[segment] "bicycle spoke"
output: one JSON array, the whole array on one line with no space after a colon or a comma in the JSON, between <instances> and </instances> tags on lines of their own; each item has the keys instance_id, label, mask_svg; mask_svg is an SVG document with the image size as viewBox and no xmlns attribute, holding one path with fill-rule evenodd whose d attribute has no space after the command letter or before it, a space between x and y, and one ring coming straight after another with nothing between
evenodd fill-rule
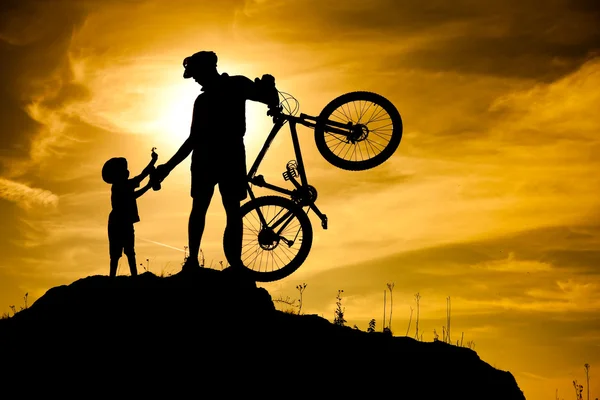
<instances>
[{"instance_id":1,"label":"bicycle spoke","mask_svg":"<svg viewBox=\"0 0 600 400\"><path fill-rule=\"evenodd\" d=\"M389 139L383 136L379 133L375 132L371 132L369 133L374 133L374 135L381 138L382 139L387 141L385 142L389 142Z\"/></svg>"},{"instance_id":2,"label":"bicycle spoke","mask_svg":"<svg viewBox=\"0 0 600 400\"><path fill-rule=\"evenodd\" d=\"M342 141L340 141L340 142L336 144L333 148L330 148L331 151L335 153L335 150L341 145L345 145L343 146L347 145L347 143Z\"/></svg>"},{"instance_id":3,"label":"bicycle spoke","mask_svg":"<svg viewBox=\"0 0 600 400\"><path fill-rule=\"evenodd\" d=\"M371 107L374 103L370 102L368 106L369 107L366 107L359 117L359 123L361 122L363 117L365 116L367 112Z\"/></svg>"},{"instance_id":4,"label":"bicycle spoke","mask_svg":"<svg viewBox=\"0 0 600 400\"><path fill-rule=\"evenodd\" d=\"M381 126L375 129L374 129L370 131L377 130L390 126L393 126L393 124L391 123L383 126Z\"/></svg>"},{"instance_id":5,"label":"bicycle spoke","mask_svg":"<svg viewBox=\"0 0 600 400\"><path fill-rule=\"evenodd\" d=\"M342 144L347 144L348 142L347 140L343 140L341 139L337 136L334 136L337 134L334 134L328 133L328 135L325 140L326 140L326 143L329 143L333 141L336 141ZM338 133L337 135L339 135Z\"/></svg>"},{"instance_id":6,"label":"bicycle spoke","mask_svg":"<svg viewBox=\"0 0 600 400\"><path fill-rule=\"evenodd\" d=\"M386 112L385 109L384 109L378 105L376 105L376 107L372 114L371 115L370 119L364 124L367 125L379 116L381 112ZM379 108L379 110L376 109ZM377 110L377 112L374 111Z\"/></svg>"},{"instance_id":7,"label":"bicycle spoke","mask_svg":"<svg viewBox=\"0 0 600 400\"><path fill-rule=\"evenodd\" d=\"M381 118L373 119L367 122L369 123L367 124L376 123L374 122L389 121L387 120L391 121L391 119L386 113L386 116Z\"/></svg>"}]
</instances>

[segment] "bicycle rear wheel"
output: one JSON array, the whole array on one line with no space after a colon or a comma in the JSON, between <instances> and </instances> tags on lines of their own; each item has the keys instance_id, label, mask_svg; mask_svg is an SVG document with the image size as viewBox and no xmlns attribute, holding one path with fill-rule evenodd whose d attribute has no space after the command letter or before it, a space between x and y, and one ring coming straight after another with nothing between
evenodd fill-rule
<instances>
[{"instance_id":1,"label":"bicycle rear wheel","mask_svg":"<svg viewBox=\"0 0 600 400\"><path fill-rule=\"evenodd\" d=\"M278 196L261 196L242 205L241 211L243 226L242 251L242 262L250 278L260 282L270 282L285 278L297 270L307 257L312 244L313 236L312 225L306 213L290 199ZM260 219L264 217L264 224Z\"/></svg>"},{"instance_id":2,"label":"bicycle rear wheel","mask_svg":"<svg viewBox=\"0 0 600 400\"><path fill-rule=\"evenodd\" d=\"M401 116L395 106L388 100L379 94L363 91L357 91L341 95L326 105L319 115L315 128L315 140L317 148L323 157L333 165L342 169L356 171L369 169L379 165L391 157L399 145L402 137L403 127ZM351 123L351 128L346 133L332 132L331 128L346 130L330 123L345 124Z\"/></svg>"}]
</instances>

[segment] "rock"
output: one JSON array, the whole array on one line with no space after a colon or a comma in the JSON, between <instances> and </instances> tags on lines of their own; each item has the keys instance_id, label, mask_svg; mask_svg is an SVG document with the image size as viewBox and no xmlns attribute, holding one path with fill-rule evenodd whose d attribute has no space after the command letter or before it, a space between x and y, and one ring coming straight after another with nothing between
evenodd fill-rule
<instances>
[{"instance_id":1,"label":"rock","mask_svg":"<svg viewBox=\"0 0 600 400\"><path fill-rule=\"evenodd\" d=\"M3 371L28 371L9 380L15 383L22 377L29 382L49 381L60 393L78 387L84 390L98 389L156 396L161 393L169 398L178 397L177 393L210 397L232 397L238 393L283 398L337 396L361 397L384 396L412 399L484 399L521 400L525 398L511 374L494 368L481 360L473 350L438 342L427 343L377 332L369 333L333 324L315 315L293 315L277 311L268 292L242 276L208 269L199 270L161 278L148 272L136 277L91 276L67 285L52 288L29 308L8 319L0 320L0 343L7 345L0 362ZM47 394L48 385L27 385L29 394Z\"/></svg>"}]
</instances>

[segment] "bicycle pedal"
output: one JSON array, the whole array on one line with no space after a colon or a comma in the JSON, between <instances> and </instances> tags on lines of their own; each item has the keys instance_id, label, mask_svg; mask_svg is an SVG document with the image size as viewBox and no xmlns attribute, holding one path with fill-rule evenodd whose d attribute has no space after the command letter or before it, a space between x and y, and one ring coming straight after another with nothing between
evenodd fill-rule
<instances>
[{"instance_id":1,"label":"bicycle pedal","mask_svg":"<svg viewBox=\"0 0 600 400\"><path fill-rule=\"evenodd\" d=\"M328 220L326 215L323 215L322 224L323 229L325 229L326 230L328 226Z\"/></svg>"},{"instance_id":2,"label":"bicycle pedal","mask_svg":"<svg viewBox=\"0 0 600 400\"><path fill-rule=\"evenodd\" d=\"M285 181L289 181L292 177L297 177L298 175L297 170L295 169L288 169L288 170L282 173L282 175Z\"/></svg>"}]
</instances>

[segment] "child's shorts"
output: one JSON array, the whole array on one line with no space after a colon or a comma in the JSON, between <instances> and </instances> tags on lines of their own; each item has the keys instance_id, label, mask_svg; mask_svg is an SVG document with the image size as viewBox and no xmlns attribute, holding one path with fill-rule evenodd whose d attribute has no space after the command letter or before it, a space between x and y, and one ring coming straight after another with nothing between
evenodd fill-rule
<instances>
[{"instance_id":1,"label":"child's shorts","mask_svg":"<svg viewBox=\"0 0 600 400\"><path fill-rule=\"evenodd\" d=\"M109 222L108 227L109 250L110 258L113 259L117 259L121 257L124 252L127 256L135 255L134 248L135 237L133 224L118 224Z\"/></svg>"}]
</instances>

